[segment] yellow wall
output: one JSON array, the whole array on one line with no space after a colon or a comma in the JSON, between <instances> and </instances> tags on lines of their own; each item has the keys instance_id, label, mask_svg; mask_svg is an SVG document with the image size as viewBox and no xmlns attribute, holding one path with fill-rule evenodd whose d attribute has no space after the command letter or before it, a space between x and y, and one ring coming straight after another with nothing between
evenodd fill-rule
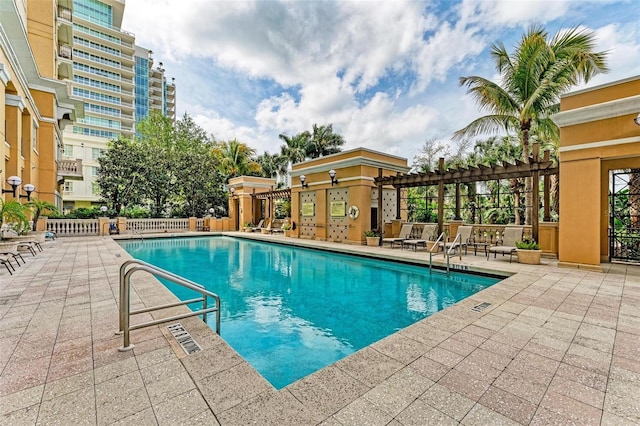
<instances>
[{"instance_id":1,"label":"yellow wall","mask_svg":"<svg viewBox=\"0 0 640 426\"><path fill-rule=\"evenodd\" d=\"M56 2L37 0L28 0L27 19L28 35L28 39L38 66L41 76L54 79L57 77L56 68L56 44L54 37L56 33L55 28L55 6Z\"/></svg>"},{"instance_id":2,"label":"yellow wall","mask_svg":"<svg viewBox=\"0 0 640 426\"><path fill-rule=\"evenodd\" d=\"M560 127L560 211L559 234L559 265L584 267L598 270L601 262L608 260L609 192L609 178L611 169L640 168L640 127L632 121L640 112L640 76L562 96L561 112L554 117Z\"/></svg>"}]
</instances>

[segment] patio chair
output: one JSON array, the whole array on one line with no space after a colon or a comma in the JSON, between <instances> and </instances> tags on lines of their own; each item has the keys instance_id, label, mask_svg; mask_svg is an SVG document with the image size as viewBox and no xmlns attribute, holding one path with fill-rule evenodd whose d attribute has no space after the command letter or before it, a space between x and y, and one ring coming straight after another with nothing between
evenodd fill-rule
<instances>
[{"instance_id":1,"label":"patio chair","mask_svg":"<svg viewBox=\"0 0 640 426\"><path fill-rule=\"evenodd\" d=\"M20 252L15 250L6 250L2 252L0 252L0 256L15 260L16 264L20 267L20 259L24 265L26 263Z\"/></svg>"},{"instance_id":2,"label":"patio chair","mask_svg":"<svg viewBox=\"0 0 640 426\"><path fill-rule=\"evenodd\" d=\"M252 228L252 232L259 232L263 228L264 220L265 219L261 219L258 223L257 226Z\"/></svg>"},{"instance_id":3,"label":"patio chair","mask_svg":"<svg viewBox=\"0 0 640 426\"><path fill-rule=\"evenodd\" d=\"M9 272L11 276L15 270L8 257L6 256L0 256L0 264L3 264Z\"/></svg>"},{"instance_id":4,"label":"patio chair","mask_svg":"<svg viewBox=\"0 0 640 426\"><path fill-rule=\"evenodd\" d=\"M428 241L433 241L437 228L438 224L428 223L424 225L420 239L408 239L403 241L402 244L403 250L405 246L413 246L415 252L418 246L426 247Z\"/></svg>"},{"instance_id":5,"label":"patio chair","mask_svg":"<svg viewBox=\"0 0 640 426\"><path fill-rule=\"evenodd\" d=\"M403 244L401 243L409 238L414 224L406 223L402 225L402 226L398 237L393 238L391 237L382 239L382 246L385 242L390 244L391 248L394 248L395 244L398 243Z\"/></svg>"},{"instance_id":6,"label":"patio chair","mask_svg":"<svg viewBox=\"0 0 640 426\"><path fill-rule=\"evenodd\" d=\"M489 259L490 253L494 253L494 259L498 253L502 253L503 256L508 253L510 255L509 262L511 263L513 254L516 253L516 241L522 240L523 231L523 227L517 226L519 227L507 227L504 231L501 245L492 246L488 248L487 256L487 260Z\"/></svg>"},{"instance_id":7,"label":"patio chair","mask_svg":"<svg viewBox=\"0 0 640 426\"><path fill-rule=\"evenodd\" d=\"M466 256L468 246L471 242L471 234L474 226L468 225L463 225L458 227L457 232L456 238L451 242L442 242L438 244L443 250L445 252L452 247L456 250L462 251L462 248L464 248Z\"/></svg>"}]
</instances>

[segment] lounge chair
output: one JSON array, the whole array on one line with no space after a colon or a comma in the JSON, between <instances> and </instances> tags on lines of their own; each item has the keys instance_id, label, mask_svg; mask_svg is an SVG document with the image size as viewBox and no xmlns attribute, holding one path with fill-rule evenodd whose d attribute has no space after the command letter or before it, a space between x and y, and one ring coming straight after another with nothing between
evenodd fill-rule
<instances>
[{"instance_id":1,"label":"lounge chair","mask_svg":"<svg viewBox=\"0 0 640 426\"><path fill-rule=\"evenodd\" d=\"M402 225L402 226L398 237L393 238L391 237L382 239L382 244L384 247L384 243L389 243L393 249L396 243L403 244L401 243L409 238L414 224L406 223Z\"/></svg>"},{"instance_id":2,"label":"lounge chair","mask_svg":"<svg viewBox=\"0 0 640 426\"><path fill-rule=\"evenodd\" d=\"M15 250L5 250L7 251L0 252L0 256L9 258L15 260L16 264L20 267L20 259L24 265L26 263L20 252Z\"/></svg>"},{"instance_id":3,"label":"lounge chair","mask_svg":"<svg viewBox=\"0 0 640 426\"><path fill-rule=\"evenodd\" d=\"M0 256L0 264L3 264L9 272L11 276L15 270L8 257L6 256Z\"/></svg>"},{"instance_id":4,"label":"lounge chair","mask_svg":"<svg viewBox=\"0 0 640 426\"><path fill-rule=\"evenodd\" d=\"M252 228L252 232L259 232L263 228L264 220L265 219L261 219L258 223L257 226Z\"/></svg>"},{"instance_id":5,"label":"lounge chair","mask_svg":"<svg viewBox=\"0 0 640 426\"><path fill-rule=\"evenodd\" d=\"M503 256L508 253L510 255L509 262L511 263L513 254L516 253L516 241L522 240L523 231L523 227L507 227L504 231L501 245L492 246L488 248L487 257L488 261L490 253L494 253L494 259L497 255L497 253L502 253Z\"/></svg>"},{"instance_id":6,"label":"lounge chair","mask_svg":"<svg viewBox=\"0 0 640 426\"><path fill-rule=\"evenodd\" d=\"M424 225L420 239L408 239L403 241L402 244L403 250L405 246L413 246L415 252L418 246L426 247L428 241L432 241L436 233L438 225L429 223Z\"/></svg>"},{"instance_id":7,"label":"lounge chair","mask_svg":"<svg viewBox=\"0 0 640 426\"><path fill-rule=\"evenodd\" d=\"M451 242L444 242L438 243L445 253L448 249L453 248L461 251L463 247L465 250L465 256L467 253L467 248L470 243L471 235L473 226L469 225L463 225L458 227L456 238Z\"/></svg>"}]
</instances>

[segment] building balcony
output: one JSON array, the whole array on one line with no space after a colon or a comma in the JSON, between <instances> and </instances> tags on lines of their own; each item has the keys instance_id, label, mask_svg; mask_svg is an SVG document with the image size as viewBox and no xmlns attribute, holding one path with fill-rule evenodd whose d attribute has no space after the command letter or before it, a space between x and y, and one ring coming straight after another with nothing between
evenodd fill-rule
<instances>
[{"instance_id":1,"label":"building balcony","mask_svg":"<svg viewBox=\"0 0 640 426\"><path fill-rule=\"evenodd\" d=\"M73 51L71 46L66 44L60 44L58 48L58 57L63 59L72 60L72 53Z\"/></svg>"},{"instance_id":2,"label":"building balcony","mask_svg":"<svg viewBox=\"0 0 640 426\"><path fill-rule=\"evenodd\" d=\"M58 176L64 179L73 180L83 180L82 159L76 159L74 160L68 159L57 160L58 168Z\"/></svg>"},{"instance_id":3,"label":"building balcony","mask_svg":"<svg viewBox=\"0 0 640 426\"><path fill-rule=\"evenodd\" d=\"M59 6L58 5L57 14L58 19L63 20L68 22L72 22L72 13L71 9L65 7Z\"/></svg>"}]
</instances>

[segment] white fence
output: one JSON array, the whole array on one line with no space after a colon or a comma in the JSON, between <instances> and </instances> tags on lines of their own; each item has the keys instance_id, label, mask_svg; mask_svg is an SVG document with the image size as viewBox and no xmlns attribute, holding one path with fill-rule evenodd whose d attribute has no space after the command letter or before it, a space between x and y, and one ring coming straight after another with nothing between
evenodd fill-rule
<instances>
[{"instance_id":1,"label":"white fence","mask_svg":"<svg viewBox=\"0 0 640 426\"><path fill-rule=\"evenodd\" d=\"M47 219L47 231L54 232L58 236L80 236L99 235L100 232L98 219Z\"/></svg>"},{"instance_id":2,"label":"white fence","mask_svg":"<svg viewBox=\"0 0 640 426\"><path fill-rule=\"evenodd\" d=\"M100 235L101 231L98 219L47 219L46 226L46 230L54 233L59 237ZM130 233L174 232L185 232L189 231L189 218L167 219L157 218L159 219L126 219L126 228L125 232ZM108 223L117 225L117 219L110 219ZM105 229L101 230L103 234L108 233L108 228L105 223Z\"/></svg>"},{"instance_id":3,"label":"white fence","mask_svg":"<svg viewBox=\"0 0 640 426\"><path fill-rule=\"evenodd\" d=\"M156 219L126 219L126 231L130 233L168 232L184 232L189 231L189 218L167 219L158 218Z\"/></svg>"}]
</instances>

